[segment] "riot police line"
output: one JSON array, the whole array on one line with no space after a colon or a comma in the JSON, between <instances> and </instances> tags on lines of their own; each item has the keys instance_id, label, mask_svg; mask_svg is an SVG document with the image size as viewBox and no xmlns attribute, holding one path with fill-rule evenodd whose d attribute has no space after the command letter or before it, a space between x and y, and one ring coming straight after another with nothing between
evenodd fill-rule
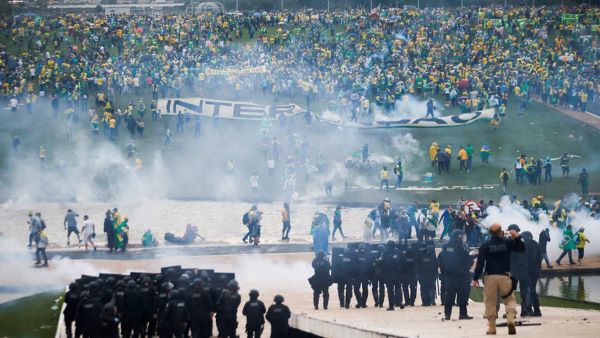
<instances>
[{"instance_id":1,"label":"riot police line","mask_svg":"<svg viewBox=\"0 0 600 338\"><path fill-rule=\"evenodd\" d=\"M351 243L345 248L333 248L330 260L324 252L318 252L312 263L314 274L309 280L313 293L314 309L318 309L322 298L322 308L327 309L329 305L329 287L336 283L338 301L341 308L366 308L372 297L371 305L392 311L398 308L402 309L408 306L415 306L419 287L421 306L435 306L438 295L444 308L444 319L450 320L453 306L459 306L459 319L472 319L467 310L473 274L471 270L477 254L469 249L465 242L465 233L461 230L453 230L448 242L444 244L436 256L434 241L389 241L385 244ZM511 260L514 274L519 281L519 288L524 299L521 312L521 316L541 316L538 297L535 288L541 267L541 257L538 246L529 232L524 232L523 236L527 250L524 254L514 254ZM529 276L524 276L524 271L529 272Z\"/></svg>"},{"instance_id":2,"label":"riot police line","mask_svg":"<svg viewBox=\"0 0 600 338\"><path fill-rule=\"evenodd\" d=\"M184 269L179 266L161 268L161 273L147 273L133 272L128 275L110 274L101 274L97 277L84 275L70 284L64 298L63 318L67 338L78 337L104 338L117 337L195 337L204 338L213 337L213 327L215 323L219 337L236 337L238 308L241 302L238 284L233 273L216 272L211 269ZM250 290L250 300L244 305L243 314L247 317L246 332L258 338L264 329L265 311L267 320L271 323L271 337L286 337L288 330L289 308L283 304L284 298L280 295L275 296L274 303L267 311L264 305L258 298L258 290Z\"/></svg>"}]
</instances>

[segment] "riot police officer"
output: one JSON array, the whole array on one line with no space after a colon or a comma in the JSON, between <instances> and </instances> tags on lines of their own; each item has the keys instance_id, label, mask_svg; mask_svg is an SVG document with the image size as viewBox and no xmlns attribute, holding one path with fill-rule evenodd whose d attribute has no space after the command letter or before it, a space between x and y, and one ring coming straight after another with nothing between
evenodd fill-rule
<instances>
[{"instance_id":1,"label":"riot police officer","mask_svg":"<svg viewBox=\"0 0 600 338\"><path fill-rule=\"evenodd\" d=\"M438 257L441 272L445 283L444 308L445 319L450 321L453 304L456 298L459 308L459 319L463 320L472 319L472 317L468 316L467 305L470 289L470 271L473 261L466 246L463 241L464 231L456 229L452 231L449 242L444 245Z\"/></svg>"},{"instance_id":2,"label":"riot police officer","mask_svg":"<svg viewBox=\"0 0 600 338\"><path fill-rule=\"evenodd\" d=\"M267 311L266 316L267 321L271 324L271 338L286 338L288 333L289 328L289 324L288 322L291 315L290 309L285 305L283 304L284 300L283 296L277 294L274 298L274 304L269 307Z\"/></svg>"},{"instance_id":3,"label":"riot police officer","mask_svg":"<svg viewBox=\"0 0 600 338\"><path fill-rule=\"evenodd\" d=\"M209 338L211 334L212 324L210 317L210 314L214 306L212 302L211 295L205 290L201 279L198 278L193 281L191 290L186 299L186 303L190 317L192 338Z\"/></svg>"},{"instance_id":4,"label":"riot police officer","mask_svg":"<svg viewBox=\"0 0 600 338\"><path fill-rule=\"evenodd\" d=\"M355 264L355 260L352 253L349 249L345 249L340 264L340 268L337 285L338 296L340 303L340 307L349 308L351 301L354 276Z\"/></svg>"},{"instance_id":5,"label":"riot police officer","mask_svg":"<svg viewBox=\"0 0 600 338\"><path fill-rule=\"evenodd\" d=\"M141 335L142 323L142 313L139 311L142 307L142 296L136 284L133 280L127 281L127 288L124 294L123 305L124 304L122 321L121 325L123 338L130 338L133 331L133 337L138 337Z\"/></svg>"},{"instance_id":6,"label":"riot police officer","mask_svg":"<svg viewBox=\"0 0 600 338\"><path fill-rule=\"evenodd\" d=\"M401 265L400 275L402 290L404 297L404 306L414 306L414 302L416 298L417 281L415 267L415 253L414 249L412 245L405 244L401 244L399 247L400 251ZM401 297L399 302L402 302Z\"/></svg>"},{"instance_id":7,"label":"riot police officer","mask_svg":"<svg viewBox=\"0 0 600 338\"><path fill-rule=\"evenodd\" d=\"M309 280L311 287L313 290L313 304L316 311L319 307L319 303L320 295L323 294L323 307L326 311L328 307L329 297L329 287L331 284L331 278L330 274L331 266L323 251L319 251L315 258L312 262L312 266L314 270L314 275Z\"/></svg>"},{"instance_id":8,"label":"riot police officer","mask_svg":"<svg viewBox=\"0 0 600 338\"><path fill-rule=\"evenodd\" d=\"M222 292L217 304L217 312L221 319L221 328L220 337L229 338L236 338L236 330L238 325L237 318L237 314L238 308L241 302L241 298L238 292L239 288L237 281L231 279L228 283L226 288Z\"/></svg>"},{"instance_id":9,"label":"riot police officer","mask_svg":"<svg viewBox=\"0 0 600 338\"><path fill-rule=\"evenodd\" d=\"M396 242L389 240L386 245L386 248L383 254L382 261L383 269L385 272L385 281L388 297L388 311L393 311L396 305L400 306L401 309L405 307L402 304L402 294L400 278L401 261L400 254L396 247Z\"/></svg>"},{"instance_id":10,"label":"riot police officer","mask_svg":"<svg viewBox=\"0 0 600 338\"><path fill-rule=\"evenodd\" d=\"M430 306L435 305L436 281L438 270L438 262L435 253L435 248L433 242L428 242L418 248L415 267L418 280L420 287L421 300L423 306Z\"/></svg>"},{"instance_id":11,"label":"riot police officer","mask_svg":"<svg viewBox=\"0 0 600 338\"><path fill-rule=\"evenodd\" d=\"M354 293L357 300L356 308L365 308L367 307L366 303L368 298L369 289L368 288L372 273L372 261L369 253L365 244L361 243L358 248L357 257L357 272L356 277L354 281Z\"/></svg>"},{"instance_id":12,"label":"riot police officer","mask_svg":"<svg viewBox=\"0 0 600 338\"><path fill-rule=\"evenodd\" d=\"M75 319L76 312L79 304L80 298L80 294L79 285L76 283L71 283L67 292L64 297L65 309L63 312L64 323L65 325L67 338L73 338L72 329L73 323Z\"/></svg>"},{"instance_id":13,"label":"riot police officer","mask_svg":"<svg viewBox=\"0 0 600 338\"><path fill-rule=\"evenodd\" d=\"M170 300L166 305L163 317L163 325L165 325L164 336L160 336L163 338L175 336L177 338L182 338L184 335L187 323L189 320L189 313L188 313L185 301L177 288L170 292Z\"/></svg>"},{"instance_id":14,"label":"riot police officer","mask_svg":"<svg viewBox=\"0 0 600 338\"><path fill-rule=\"evenodd\" d=\"M377 249L371 250L371 254L374 258L372 261L373 270L372 268L372 293L375 305L375 307L382 307L385 299L385 273L383 265L383 254L385 250L385 245L378 245Z\"/></svg>"},{"instance_id":15,"label":"riot police officer","mask_svg":"<svg viewBox=\"0 0 600 338\"><path fill-rule=\"evenodd\" d=\"M144 277L142 280L142 284L140 288L141 300L141 328L142 336L152 336L156 331L156 300L157 292L155 287L152 283L150 277Z\"/></svg>"}]
</instances>

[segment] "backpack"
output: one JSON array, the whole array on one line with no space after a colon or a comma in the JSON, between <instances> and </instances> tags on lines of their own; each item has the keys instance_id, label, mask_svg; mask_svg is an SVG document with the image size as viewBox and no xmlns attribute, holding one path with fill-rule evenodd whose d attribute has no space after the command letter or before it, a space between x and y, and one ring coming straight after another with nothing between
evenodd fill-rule
<instances>
[{"instance_id":1,"label":"backpack","mask_svg":"<svg viewBox=\"0 0 600 338\"><path fill-rule=\"evenodd\" d=\"M575 244L579 244L580 240L580 236L579 232L575 234L573 238Z\"/></svg>"},{"instance_id":2,"label":"backpack","mask_svg":"<svg viewBox=\"0 0 600 338\"><path fill-rule=\"evenodd\" d=\"M249 216L248 212L244 214L242 220L243 225L247 225L248 224L250 219L249 220Z\"/></svg>"}]
</instances>

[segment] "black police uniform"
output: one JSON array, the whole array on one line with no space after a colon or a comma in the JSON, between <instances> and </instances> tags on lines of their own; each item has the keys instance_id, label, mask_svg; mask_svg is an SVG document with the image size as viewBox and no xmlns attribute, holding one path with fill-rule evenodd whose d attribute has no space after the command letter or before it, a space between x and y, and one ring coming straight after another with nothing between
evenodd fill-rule
<instances>
[{"instance_id":1,"label":"black police uniform","mask_svg":"<svg viewBox=\"0 0 600 338\"><path fill-rule=\"evenodd\" d=\"M186 300L181 299L178 291L175 290L171 292L171 298L167 304L164 311L162 325L164 325L162 334L164 334L161 338L171 337L182 338L185 332L186 324L189 320L189 315L185 301Z\"/></svg>"},{"instance_id":2,"label":"black police uniform","mask_svg":"<svg viewBox=\"0 0 600 338\"><path fill-rule=\"evenodd\" d=\"M191 329L192 337L197 338L208 338L211 336L212 326L212 322L210 316L211 311L214 307L211 296L203 287L202 283L195 282L186 299L186 303L190 317Z\"/></svg>"},{"instance_id":3,"label":"black police uniform","mask_svg":"<svg viewBox=\"0 0 600 338\"><path fill-rule=\"evenodd\" d=\"M263 302L255 298L251 298L248 302L246 302L243 308L242 313L246 317L247 321L246 326L247 338L260 338L262 333L265 321L264 319L264 315L266 312L266 308Z\"/></svg>"},{"instance_id":4,"label":"black police uniform","mask_svg":"<svg viewBox=\"0 0 600 338\"><path fill-rule=\"evenodd\" d=\"M331 277L329 272L331 268L329 261L324 257L316 257L312 262L312 266L314 270L314 274L310 281L311 287L313 290L313 302L315 309L318 309L319 300L321 292L323 295L323 308L326 309L328 308L329 296L329 287L331 284Z\"/></svg>"},{"instance_id":5,"label":"black police uniform","mask_svg":"<svg viewBox=\"0 0 600 338\"><path fill-rule=\"evenodd\" d=\"M220 318L220 322L221 330L219 333L220 337L229 338L236 338L237 320L237 311L241 301L240 295L236 292L231 291L227 289L223 289L223 291L219 299L217 306L217 312Z\"/></svg>"},{"instance_id":6,"label":"black police uniform","mask_svg":"<svg viewBox=\"0 0 600 338\"><path fill-rule=\"evenodd\" d=\"M100 331L100 324L99 319L102 309L102 305L99 299L90 294L88 291L83 291L80 297L81 297L75 318L76 326L76 337L92 338L99 337Z\"/></svg>"},{"instance_id":7,"label":"black police uniform","mask_svg":"<svg viewBox=\"0 0 600 338\"><path fill-rule=\"evenodd\" d=\"M513 276L518 280L518 285L520 293L522 299L521 306L521 316L525 316L529 314L527 310L531 305L530 296L528 289L530 285L528 269L529 269L528 262L528 256L525 247L525 252L513 252L510 257L510 271Z\"/></svg>"},{"instance_id":8,"label":"black police uniform","mask_svg":"<svg viewBox=\"0 0 600 338\"><path fill-rule=\"evenodd\" d=\"M270 306L267 311L266 316L267 321L269 321L271 325L271 338L287 338L288 336L289 326L288 322L291 315L290 309L286 305L279 303L277 303Z\"/></svg>"},{"instance_id":9,"label":"black police uniform","mask_svg":"<svg viewBox=\"0 0 600 338\"><path fill-rule=\"evenodd\" d=\"M385 299L385 273L383 265L383 252L386 248L384 246L380 246L379 250L371 250L371 254L376 258L372 260L373 271L372 278L372 293L374 301L376 307L382 307Z\"/></svg>"},{"instance_id":10,"label":"black police uniform","mask_svg":"<svg viewBox=\"0 0 600 338\"><path fill-rule=\"evenodd\" d=\"M355 262L350 252L351 251L345 251L340 263L340 268L337 285L338 296L340 303L340 307L349 308L351 301L352 295L353 275L355 267Z\"/></svg>"},{"instance_id":11,"label":"black police uniform","mask_svg":"<svg viewBox=\"0 0 600 338\"><path fill-rule=\"evenodd\" d=\"M356 277L354 283L354 294L357 300L357 308L365 308L367 307L366 303L368 298L369 288L369 282L373 273L373 265L370 253L366 251L366 248L360 248L357 254L357 272Z\"/></svg>"},{"instance_id":12,"label":"black police uniform","mask_svg":"<svg viewBox=\"0 0 600 338\"><path fill-rule=\"evenodd\" d=\"M68 292L64 295L65 310L63 311L63 315L67 338L73 338L72 329L73 323L75 320L76 312L79 304L80 298L80 293L77 284L73 283Z\"/></svg>"},{"instance_id":13,"label":"black police uniform","mask_svg":"<svg viewBox=\"0 0 600 338\"><path fill-rule=\"evenodd\" d=\"M425 245L420 248L416 260L416 270L418 281L420 285L420 290L422 305L425 306L430 306L435 305L436 284L436 280L438 273L438 263L433 245Z\"/></svg>"},{"instance_id":14,"label":"black police uniform","mask_svg":"<svg viewBox=\"0 0 600 338\"><path fill-rule=\"evenodd\" d=\"M394 310L394 306L398 304L403 309L402 300L402 295L400 279L401 258L399 253L395 246L394 242L388 242L382 258L382 262L386 287L388 296L388 310Z\"/></svg>"},{"instance_id":15,"label":"black police uniform","mask_svg":"<svg viewBox=\"0 0 600 338\"><path fill-rule=\"evenodd\" d=\"M153 335L156 331L156 319L155 319L157 303L157 292L155 286L148 281L144 281L144 282L140 289L141 303L141 328L142 336L148 335L149 336Z\"/></svg>"},{"instance_id":16,"label":"black police uniform","mask_svg":"<svg viewBox=\"0 0 600 338\"><path fill-rule=\"evenodd\" d=\"M400 245L401 268L401 280L402 290L404 297L405 306L413 306L416 298L417 281L415 267L415 253L413 247L405 245Z\"/></svg>"},{"instance_id":17,"label":"black police uniform","mask_svg":"<svg viewBox=\"0 0 600 338\"><path fill-rule=\"evenodd\" d=\"M140 337L142 326L142 314L140 310L142 307L142 299L141 294L134 282L129 282L134 284L128 284L123 301L124 306L121 326L123 338L130 338L133 331L133 337Z\"/></svg>"},{"instance_id":18,"label":"black police uniform","mask_svg":"<svg viewBox=\"0 0 600 338\"><path fill-rule=\"evenodd\" d=\"M468 249L465 245L460 237L453 237L448 243L444 245L438 257L441 272L444 282L444 312L447 319L451 317L452 307L456 299L459 306L460 313L459 318L468 319L467 304L470 291L470 270L473 260L469 254Z\"/></svg>"}]
</instances>

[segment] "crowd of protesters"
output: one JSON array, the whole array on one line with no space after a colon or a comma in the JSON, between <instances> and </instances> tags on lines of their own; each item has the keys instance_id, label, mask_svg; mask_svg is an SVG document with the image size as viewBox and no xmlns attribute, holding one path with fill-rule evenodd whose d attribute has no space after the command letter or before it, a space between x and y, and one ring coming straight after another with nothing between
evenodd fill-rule
<instances>
[{"instance_id":1,"label":"crowd of protesters","mask_svg":"<svg viewBox=\"0 0 600 338\"><path fill-rule=\"evenodd\" d=\"M390 110L396 100L405 94L434 95L443 96L448 105L458 105L465 111L487 107L505 107L512 103L522 111L534 94L546 102L583 110L598 97L598 8L540 7L516 7L511 8L472 8L384 9L374 12L363 10L343 10L331 12L306 11L212 15L94 15L72 14L43 17L35 16L7 17L0 25L5 37L0 46L0 70L1 94L15 111L22 103L30 113L40 95L51 98L54 115L71 108L88 110L88 100L100 96L109 101L122 94L151 92L154 100L161 96L180 96L183 89L210 96L227 89L238 98L257 90L275 100L281 97L302 97L308 110L317 98L331 102L331 109L346 113L349 119L369 112L372 103ZM206 69L246 68L266 65L269 72L245 76L208 76ZM132 103L142 120L151 103L141 104L137 101ZM91 114L101 120L104 107Z\"/></svg>"}]
</instances>

